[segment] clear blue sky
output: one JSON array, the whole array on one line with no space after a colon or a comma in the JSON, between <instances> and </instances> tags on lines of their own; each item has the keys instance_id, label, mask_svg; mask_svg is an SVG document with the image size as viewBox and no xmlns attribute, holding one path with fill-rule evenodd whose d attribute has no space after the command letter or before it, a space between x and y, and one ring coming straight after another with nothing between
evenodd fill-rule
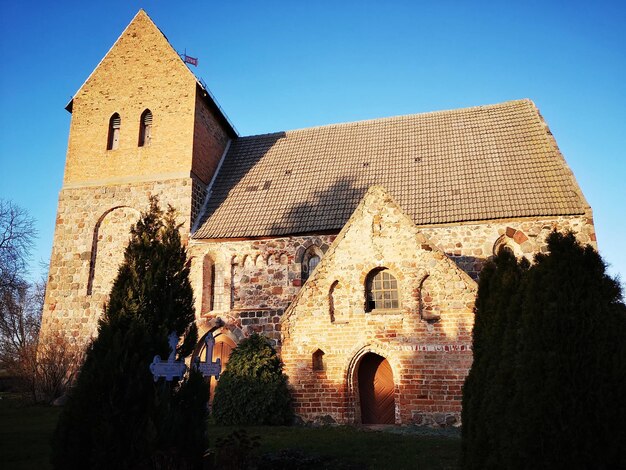
<instances>
[{"instance_id":1,"label":"clear blue sky","mask_svg":"<svg viewBox=\"0 0 626 470\"><path fill-rule=\"evenodd\" d=\"M601 253L611 266L611 273L626 275L626 1L527 1L521 2L383 1L188 1L154 0L64 1L0 0L0 197L11 199L28 210L37 220L39 235L33 265L50 257L58 193L61 187L70 116L63 108L137 12L143 7L178 50L200 58L195 74L203 78L241 134L246 135L341 122L501 102L530 97L540 108L593 210Z\"/></svg>"}]
</instances>

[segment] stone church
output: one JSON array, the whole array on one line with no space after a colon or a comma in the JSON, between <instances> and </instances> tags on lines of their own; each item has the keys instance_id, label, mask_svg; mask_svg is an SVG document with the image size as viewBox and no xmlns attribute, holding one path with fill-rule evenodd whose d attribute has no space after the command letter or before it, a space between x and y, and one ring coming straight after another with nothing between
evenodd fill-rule
<instances>
[{"instance_id":1,"label":"stone church","mask_svg":"<svg viewBox=\"0 0 626 470\"><path fill-rule=\"evenodd\" d=\"M177 209L190 256L198 326L202 335L211 332L218 343L213 355L226 361L230 350L244 337L257 331L270 339L280 352L294 395L297 413L305 420L325 419L343 423L454 423L460 415L462 385L472 361L471 336L477 276L486 260L503 247L528 258L546 249L545 239L550 230L572 230L581 241L596 246L592 212L537 107L529 100L240 137L204 84L196 78L145 12L140 11L66 106L72 115L63 184L60 194L43 321L43 331L60 330L81 345L95 334L96 326L129 237L129 229L154 194Z\"/></svg>"}]
</instances>

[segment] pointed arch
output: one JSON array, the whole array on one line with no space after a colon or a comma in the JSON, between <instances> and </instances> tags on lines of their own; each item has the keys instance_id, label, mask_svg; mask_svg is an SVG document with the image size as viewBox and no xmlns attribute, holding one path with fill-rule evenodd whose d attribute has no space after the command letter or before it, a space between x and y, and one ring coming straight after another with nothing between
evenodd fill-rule
<instances>
[{"instance_id":1,"label":"pointed arch","mask_svg":"<svg viewBox=\"0 0 626 470\"><path fill-rule=\"evenodd\" d=\"M325 370L324 357L325 353L320 349L317 349L312 355L312 370L315 371L321 371Z\"/></svg>"}]
</instances>

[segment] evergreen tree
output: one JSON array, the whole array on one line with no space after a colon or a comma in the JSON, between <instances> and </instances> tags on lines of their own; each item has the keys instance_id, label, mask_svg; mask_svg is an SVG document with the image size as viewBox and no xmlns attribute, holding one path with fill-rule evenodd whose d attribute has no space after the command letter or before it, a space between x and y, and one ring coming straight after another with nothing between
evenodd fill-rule
<instances>
[{"instance_id":1,"label":"evergreen tree","mask_svg":"<svg viewBox=\"0 0 626 470\"><path fill-rule=\"evenodd\" d=\"M244 340L232 351L225 371L221 376L216 387L213 405L213 414L217 423L227 425L254 425L269 424L274 425L291 424L293 417L290 394L287 382L287 376L282 372L283 366L276 352L267 339L257 334L253 335Z\"/></svg>"},{"instance_id":2,"label":"evergreen tree","mask_svg":"<svg viewBox=\"0 0 626 470\"><path fill-rule=\"evenodd\" d=\"M506 424L504 417L512 389L513 378L510 367L514 354L513 342L518 316L517 308L519 304L517 300L518 292L523 274L529 268L526 258L519 262L509 250L501 250L494 259L486 264L481 273L475 308L475 322L473 332L473 352L474 360L463 389L462 428L463 438L462 457L464 468L473 469L502 468L502 459L499 443L506 442Z\"/></svg>"},{"instance_id":3,"label":"evergreen tree","mask_svg":"<svg viewBox=\"0 0 626 470\"><path fill-rule=\"evenodd\" d=\"M622 302L620 285L607 275L600 255L590 246L582 247L571 232L565 235L554 232L548 237L549 255L536 255L535 264L528 274L522 301L522 318L518 345L516 393L511 408L518 429L513 443L509 468L536 468L603 469L626 468L626 456L622 447L626 439L624 428L626 409L624 402L626 390L626 308Z\"/></svg>"},{"instance_id":4,"label":"evergreen tree","mask_svg":"<svg viewBox=\"0 0 626 470\"><path fill-rule=\"evenodd\" d=\"M197 341L197 330L194 322L193 293L188 277L189 273L186 251L181 242L174 211L171 207L164 215L154 197L149 209L131 229L131 238L111 291L109 302L98 325L98 335L87 350L85 361L58 423L53 442L53 464L58 469L120 469L167 468L175 462L174 468L194 468L198 466L206 445L206 404L208 400L208 387L197 371L191 371L180 384L164 382L161 378L156 384L148 368L155 354L165 357L169 355L168 334L173 331L184 338L176 352L179 359L188 357Z\"/></svg>"},{"instance_id":5,"label":"evergreen tree","mask_svg":"<svg viewBox=\"0 0 626 470\"><path fill-rule=\"evenodd\" d=\"M626 442L623 424L626 414L623 399L626 389L626 308L622 302L619 284L607 275L602 259L591 246L582 247L571 232L565 235L554 232L548 237L549 254L538 254L532 267L516 262L511 255L503 253L485 267L480 277L474 331L474 363L465 384L463 396L463 447L462 462L464 468L541 469L545 468L598 469L626 468L625 455L618 443Z\"/></svg>"}]
</instances>

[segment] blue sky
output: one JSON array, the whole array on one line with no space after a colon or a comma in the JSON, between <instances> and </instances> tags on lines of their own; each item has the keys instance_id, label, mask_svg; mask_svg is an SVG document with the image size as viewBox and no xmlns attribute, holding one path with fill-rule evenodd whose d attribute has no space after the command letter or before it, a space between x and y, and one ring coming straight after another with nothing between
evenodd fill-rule
<instances>
[{"instance_id":1,"label":"blue sky","mask_svg":"<svg viewBox=\"0 0 626 470\"><path fill-rule=\"evenodd\" d=\"M70 117L63 108L140 8L144 8L178 50L200 59L194 72L203 79L242 135L246 135L334 123L494 103L530 97L540 109L594 211L600 252L611 266L610 272L626 279L626 186L626 1L427 2L413 1L217 1L111 0L107 2L0 0L0 197L13 200L36 217L39 236L33 259L33 272L37 272L37 261L50 259L58 193L61 188Z\"/></svg>"}]
</instances>

